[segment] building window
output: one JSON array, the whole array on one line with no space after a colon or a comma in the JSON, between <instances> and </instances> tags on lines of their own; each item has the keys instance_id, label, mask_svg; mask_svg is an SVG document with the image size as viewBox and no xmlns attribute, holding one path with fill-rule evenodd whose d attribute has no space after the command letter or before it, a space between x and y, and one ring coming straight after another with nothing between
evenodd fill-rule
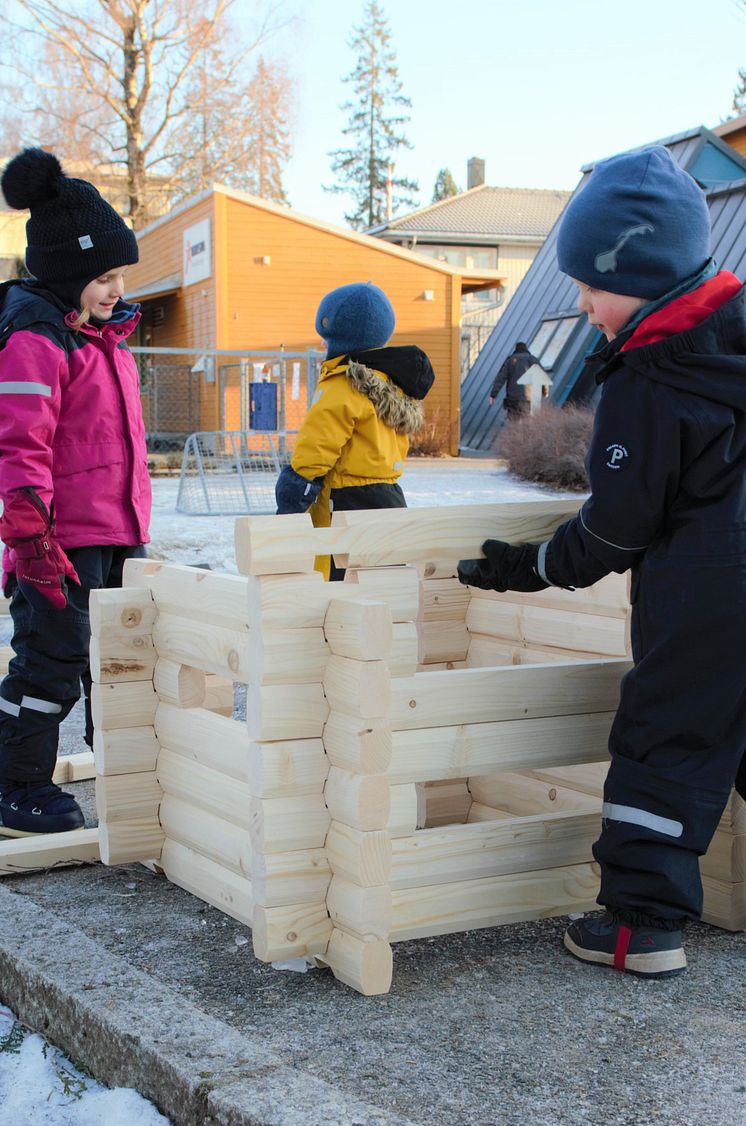
<instances>
[{"instance_id":1,"label":"building window","mask_svg":"<svg viewBox=\"0 0 746 1126\"><path fill-rule=\"evenodd\" d=\"M480 247L430 244L418 242L415 248L417 253L427 256L456 267L478 270L483 269L497 269L498 253L498 247Z\"/></svg>"},{"instance_id":2,"label":"building window","mask_svg":"<svg viewBox=\"0 0 746 1126\"><path fill-rule=\"evenodd\" d=\"M544 320L540 326L529 346L529 350L539 361L545 370L551 370L579 320L579 314L560 316Z\"/></svg>"}]
</instances>

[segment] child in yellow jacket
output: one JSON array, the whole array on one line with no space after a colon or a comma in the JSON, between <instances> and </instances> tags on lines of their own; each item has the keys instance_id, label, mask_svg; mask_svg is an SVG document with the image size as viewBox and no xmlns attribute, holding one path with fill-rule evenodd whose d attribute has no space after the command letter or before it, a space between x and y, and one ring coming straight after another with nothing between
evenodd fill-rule
<instances>
[{"instance_id":1,"label":"child in yellow jacket","mask_svg":"<svg viewBox=\"0 0 746 1126\"><path fill-rule=\"evenodd\" d=\"M407 507L398 479L404 469L411 436L421 427L424 416L421 402L433 384L434 373L427 355L415 345L386 347L395 327L395 312L383 290L369 282L349 284L333 290L323 298L316 315L316 329L327 345L327 357L322 366L316 391L300 431L290 465L283 468L276 485L277 514L300 513L310 509L314 526L329 526L332 510L348 510Z\"/></svg>"}]
</instances>

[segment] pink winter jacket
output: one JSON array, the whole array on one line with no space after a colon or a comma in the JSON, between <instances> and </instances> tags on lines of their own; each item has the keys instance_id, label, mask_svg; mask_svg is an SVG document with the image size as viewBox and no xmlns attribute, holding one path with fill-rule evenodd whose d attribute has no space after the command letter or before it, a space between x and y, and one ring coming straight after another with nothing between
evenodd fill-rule
<instances>
[{"instance_id":1,"label":"pink winter jacket","mask_svg":"<svg viewBox=\"0 0 746 1126\"><path fill-rule=\"evenodd\" d=\"M87 325L77 331L68 326L72 316L32 285L14 282L0 288L3 299L0 314L0 499L24 485L35 489L48 508L54 502L57 539L63 549L93 545L135 545L148 542L151 496L137 366L124 341L140 320L139 308L120 301L115 308L113 319L101 328Z\"/></svg>"}]
</instances>

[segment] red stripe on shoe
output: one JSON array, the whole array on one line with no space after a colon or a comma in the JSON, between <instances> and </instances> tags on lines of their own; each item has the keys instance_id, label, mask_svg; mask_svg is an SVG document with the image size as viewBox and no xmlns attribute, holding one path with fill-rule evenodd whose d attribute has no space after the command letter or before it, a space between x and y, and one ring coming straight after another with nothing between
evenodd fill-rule
<instances>
[{"instance_id":1,"label":"red stripe on shoe","mask_svg":"<svg viewBox=\"0 0 746 1126\"><path fill-rule=\"evenodd\" d=\"M614 968L622 971L626 968L625 963L632 935L632 929L623 925L619 925L617 940L614 955Z\"/></svg>"}]
</instances>

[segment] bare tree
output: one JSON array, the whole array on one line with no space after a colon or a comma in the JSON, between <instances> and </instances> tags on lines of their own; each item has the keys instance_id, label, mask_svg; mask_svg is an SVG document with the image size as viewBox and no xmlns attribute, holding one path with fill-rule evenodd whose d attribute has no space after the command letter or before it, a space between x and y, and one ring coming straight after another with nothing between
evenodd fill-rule
<instances>
[{"instance_id":1,"label":"bare tree","mask_svg":"<svg viewBox=\"0 0 746 1126\"><path fill-rule=\"evenodd\" d=\"M217 138L231 122L236 103L243 96L242 79L249 56L280 24L272 11L260 18L249 40L229 25L228 17L237 0L153 0L14 0L25 18L25 37L37 44L26 64L21 65L24 93L33 95L26 108L34 125L34 141L54 145L61 154L88 160L97 165L117 165L125 168L127 209L136 229L149 221L148 173L164 174L178 197L181 182L188 185L194 173L194 152L187 161L183 143L190 121L204 111L211 138ZM199 147L198 157L207 170L211 150ZM223 117L216 115L222 105Z\"/></svg>"}]
</instances>

